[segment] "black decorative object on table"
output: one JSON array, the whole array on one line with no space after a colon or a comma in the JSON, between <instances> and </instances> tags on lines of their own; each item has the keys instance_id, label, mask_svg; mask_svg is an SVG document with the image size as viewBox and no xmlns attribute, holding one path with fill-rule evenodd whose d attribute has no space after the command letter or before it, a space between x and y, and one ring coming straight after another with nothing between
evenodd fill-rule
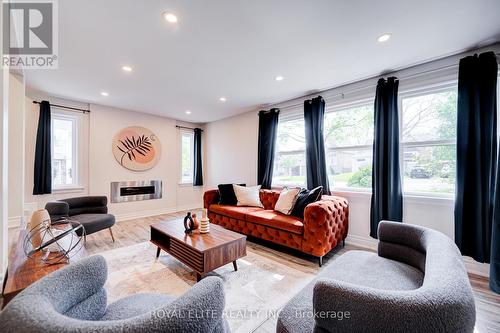
<instances>
[{"instance_id":1,"label":"black decorative object on table","mask_svg":"<svg viewBox=\"0 0 500 333\"><path fill-rule=\"evenodd\" d=\"M193 232L194 228L194 221L191 215L191 212L188 212L184 219L184 223L185 231L186 234L190 234Z\"/></svg>"}]
</instances>

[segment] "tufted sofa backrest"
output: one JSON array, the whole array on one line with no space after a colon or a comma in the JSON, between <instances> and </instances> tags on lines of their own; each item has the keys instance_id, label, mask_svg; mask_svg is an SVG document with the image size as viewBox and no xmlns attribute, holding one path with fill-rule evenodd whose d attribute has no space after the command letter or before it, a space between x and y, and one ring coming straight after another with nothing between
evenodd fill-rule
<instances>
[{"instance_id":1,"label":"tufted sofa backrest","mask_svg":"<svg viewBox=\"0 0 500 333\"><path fill-rule=\"evenodd\" d=\"M274 210L276 203L278 200L281 191L277 190L272 190L262 189L264 190L260 190L260 199L266 210Z\"/></svg>"}]
</instances>

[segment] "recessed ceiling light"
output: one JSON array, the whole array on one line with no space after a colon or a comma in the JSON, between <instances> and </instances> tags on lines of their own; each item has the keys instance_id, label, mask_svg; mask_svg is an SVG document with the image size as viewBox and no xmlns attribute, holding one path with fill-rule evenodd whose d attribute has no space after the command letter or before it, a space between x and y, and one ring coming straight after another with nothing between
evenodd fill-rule
<instances>
[{"instance_id":1,"label":"recessed ceiling light","mask_svg":"<svg viewBox=\"0 0 500 333\"><path fill-rule=\"evenodd\" d=\"M132 67L128 66L129 65L124 65L123 67L122 65L122 70L126 72L130 72L132 71Z\"/></svg>"},{"instance_id":2,"label":"recessed ceiling light","mask_svg":"<svg viewBox=\"0 0 500 333\"><path fill-rule=\"evenodd\" d=\"M176 15L170 12L164 12L162 15L165 20L170 23L177 23L178 21L178 19Z\"/></svg>"},{"instance_id":3,"label":"recessed ceiling light","mask_svg":"<svg viewBox=\"0 0 500 333\"><path fill-rule=\"evenodd\" d=\"M220 97L219 99L221 102L225 102L228 100L224 97Z\"/></svg>"},{"instance_id":4,"label":"recessed ceiling light","mask_svg":"<svg viewBox=\"0 0 500 333\"><path fill-rule=\"evenodd\" d=\"M109 96L109 93L105 91L103 91L102 90L101 95L106 97Z\"/></svg>"},{"instance_id":5,"label":"recessed ceiling light","mask_svg":"<svg viewBox=\"0 0 500 333\"><path fill-rule=\"evenodd\" d=\"M277 81L283 81L284 79L284 77L279 75L280 76L276 76L275 79Z\"/></svg>"},{"instance_id":6,"label":"recessed ceiling light","mask_svg":"<svg viewBox=\"0 0 500 333\"><path fill-rule=\"evenodd\" d=\"M377 40L379 42L384 42L388 41L391 37L391 34L387 33L385 34L384 34L378 37Z\"/></svg>"},{"instance_id":7,"label":"recessed ceiling light","mask_svg":"<svg viewBox=\"0 0 500 333\"><path fill-rule=\"evenodd\" d=\"M189 115L190 114L192 113L190 112L192 111L188 110L184 112Z\"/></svg>"}]
</instances>

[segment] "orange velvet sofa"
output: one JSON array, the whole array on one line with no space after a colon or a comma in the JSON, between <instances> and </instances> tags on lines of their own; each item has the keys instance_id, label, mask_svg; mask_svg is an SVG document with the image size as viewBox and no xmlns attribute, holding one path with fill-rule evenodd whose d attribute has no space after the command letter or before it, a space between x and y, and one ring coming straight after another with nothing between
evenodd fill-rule
<instances>
[{"instance_id":1,"label":"orange velvet sofa","mask_svg":"<svg viewBox=\"0 0 500 333\"><path fill-rule=\"evenodd\" d=\"M219 205L219 190L209 190L204 193L204 207L208 209L208 216L211 222L240 233L273 242L318 257L320 266L322 265L322 257L341 242L344 242L348 232L348 221L349 209L348 202L344 197L323 195L321 200L310 204L304 210L304 220L274 211L275 205L279 197L280 191L272 190L260 190L260 200L265 208Z\"/></svg>"}]
</instances>

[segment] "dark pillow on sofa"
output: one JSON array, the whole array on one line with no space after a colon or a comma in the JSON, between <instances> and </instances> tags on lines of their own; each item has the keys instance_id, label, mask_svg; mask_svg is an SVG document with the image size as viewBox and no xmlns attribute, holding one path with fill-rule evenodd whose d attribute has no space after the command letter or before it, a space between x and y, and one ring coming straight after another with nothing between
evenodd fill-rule
<instances>
[{"instance_id":1,"label":"dark pillow on sofa","mask_svg":"<svg viewBox=\"0 0 500 333\"><path fill-rule=\"evenodd\" d=\"M220 184L218 185L219 195L219 204L224 205L236 205L237 203L237 199L233 188L233 184ZM246 184L236 184L242 186L246 186Z\"/></svg>"},{"instance_id":2,"label":"dark pillow on sofa","mask_svg":"<svg viewBox=\"0 0 500 333\"><path fill-rule=\"evenodd\" d=\"M304 220L304 211L307 205L316 201L320 200L323 193L323 187L319 186L311 190L310 191L306 189L302 189L297 196L296 202L292 211L291 215L299 218Z\"/></svg>"}]
</instances>

